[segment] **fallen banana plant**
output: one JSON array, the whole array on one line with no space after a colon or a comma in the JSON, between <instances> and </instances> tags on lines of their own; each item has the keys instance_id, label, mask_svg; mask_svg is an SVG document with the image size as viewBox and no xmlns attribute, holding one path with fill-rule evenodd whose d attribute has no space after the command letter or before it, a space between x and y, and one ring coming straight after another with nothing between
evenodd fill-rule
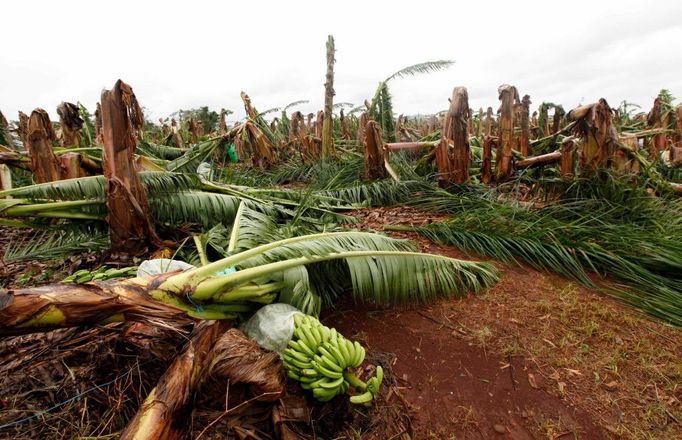
<instances>
[{"instance_id":1,"label":"fallen banana plant","mask_svg":"<svg viewBox=\"0 0 682 440\"><path fill-rule=\"evenodd\" d=\"M73 285L61 284L0 292L0 335L15 335L60 328L127 320L179 320L202 319L230 320L276 300L291 304L310 314L317 314L323 305L330 305L344 292L352 291L356 299L381 304L397 304L425 302L441 296L452 296L489 287L497 281L497 272L491 264L466 261L416 252L413 243L366 232L331 232L294 237L257 246L195 269L180 273L167 273L148 278L135 278ZM221 272L233 267L239 270L225 275ZM309 265L315 265L315 270L306 270Z\"/></svg>"}]
</instances>

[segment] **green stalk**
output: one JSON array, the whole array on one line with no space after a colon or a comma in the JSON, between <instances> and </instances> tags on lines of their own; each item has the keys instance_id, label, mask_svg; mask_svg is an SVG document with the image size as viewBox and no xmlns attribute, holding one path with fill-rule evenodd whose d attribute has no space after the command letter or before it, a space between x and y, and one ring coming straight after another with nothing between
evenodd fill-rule
<instances>
[{"instance_id":1,"label":"green stalk","mask_svg":"<svg viewBox=\"0 0 682 440\"><path fill-rule=\"evenodd\" d=\"M104 202L89 200L77 200L75 201L65 201L33 204L25 205L13 206L3 211L4 214L10 216L26 216L35 213L40 213L43 211L54 211L56 207L60 210L76 207L101 204Z\"/></svg>"},{"instance_id":2,"label":"green stalk","mask_svg":"<svg viewBox=\"0 0 682 440\"><path fill-rule=\"evenodd\" d=\"M265 264L260 266L242 270L226 276L209 278L201 282L196 287L192 295L192 299L200 301L209 299L220 293L228 286L248 282L271 273L281 271L303 265L338 259L373 256L379 257L384 256L395 256L428 257L440 259L446 259L460 262L462 261L438 255L425 254L417 252L397 251L345 251L347 252L334 253L318 256L311 256L294 258L287 260Z\"/></svg>"},{"instance_id":3,"label":"green stalk","mask_svg":"<svg viewBox=\"0 0 682 440\"><path fill-rule=\"evenodd\" d=\"M202 266L209 264L209 260L208 259L199 235L193 235L194 244L195 244L200 260Z\"/></svg>"},{"instance_id":4,"label":"green stalk","mask_svg":"<svg viewBox=\"0 0 682 440\"><path fill-rule=\"evenodd\" d=\"M355 234L372 235L371 233L328 232L315 234L299 236L268 243L225 258L209 264L205 266L181 273L170 277L158 287L163 290L178 292L187 286L192 287L215 273L236 265L241 262L275 248L298 242L315 240L323 238ZM211 295L206 298L192 296L194 300L199 300L208 299ZM232 274L222 278L226 278L236 275Z\"/></svg>"},{"instance_id":5,"label":"green stalk","mask_svg":"<svg viewBox=\"0 0 682 440\"><path fill-rule=\"evenodd\" d=\"M241 201L234 219L230 239L227 250L229 252L233 252L236 248L239 235L239 230L241 221L241 217L244 209L245 204Z\"/></svg>"},{"instance_id":6,"label":"green stalk","mask_svg":"<svg viewBox=\"0 0 682 440\"><path fill-rule=\"evenodd\" d=\"M276 292L284 287L286 283L280 282L259 285L247 286L242 286L219 295L212 298L213 301L220 303L231 303L239 301L244 301L261 302L265 301L269 303L272 301L267 301L272 297L271 293Z\"/></svg>"}]
</instances>

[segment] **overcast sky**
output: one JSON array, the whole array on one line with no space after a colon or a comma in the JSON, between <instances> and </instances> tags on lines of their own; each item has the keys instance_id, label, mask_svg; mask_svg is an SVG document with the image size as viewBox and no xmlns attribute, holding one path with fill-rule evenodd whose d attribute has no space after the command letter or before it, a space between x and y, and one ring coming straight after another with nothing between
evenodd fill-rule
<instances>
[{"instance_id":1,"label":"overcast sky","mask_svg":"<svg viewBox=\"0 0 682 440\"><path fill-rule=\"evenodd\" d=\"M30 1L3 2L0 29L0 109L10 119L16 119L17 111L43 107L56 119L56 106L62 101L81 102L93 111L102 89L111 87L119 77L133 86L138 99L154 119L178 110L206 105L218 111L223 106L244 115L239 93L245 90L259 110L282 106L296 100L310 100L310 104L297 108L307 113L322 108L325 67L325 42L328 34L334 34L336 45L336 102L361 103L372 96L378 82L402 67L429 60L452 59L457 64L443 72L392 81L391 86L396 113L432 113L446 108L453 86L467 86L471 108L498 106L496 88L503 83L515 84L521 94L530 94L534 107L546 100L570 107L605 97L613 107L625 98L648 109L661 87L670 89L674 96L682 96L682 1L583 1L559 2L475 1L319 1L124 1Z\"/></svg>"}]
</instances>

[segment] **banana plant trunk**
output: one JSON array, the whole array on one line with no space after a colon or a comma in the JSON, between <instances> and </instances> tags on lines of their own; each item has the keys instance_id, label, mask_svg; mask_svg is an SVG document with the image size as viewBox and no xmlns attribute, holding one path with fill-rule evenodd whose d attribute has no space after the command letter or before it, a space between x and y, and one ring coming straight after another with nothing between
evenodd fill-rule
<instances>
[{"instance_id":1,"label":"banana plant trunk","mask_svg":"<svg viewBox=\"0 0 682 440\"><path fill-rule=\"evenodd\" d=\"M512 153L513 147L514 119L514 103L519 100L516 87L504 84L498 88L499 97L501 104L498 113L500 112L498 132L498 144L496 158L496 167L497 181L503 181L510 177L513 172L513 157Z\"/></svg>"},{"instance_id":2,"label":"banana plant trunk","mask_svg":"<svg viewBox=\"0 0 682 440\"><path fill-rule=\"evenodd\" d=\"M483 141L483 149L481 171L481 182L488 185L492 180L492 147L495 142L495 138L489 135L485 135Z\"/></svg>"},{"instance_id":3,"label":"banana plant trunk","mask_svg":"<svg viewBox=\"0 0 682 440\"><path fill-rule=\"evenodd\" d=\"M61 173L61 169L59 161L53 151L52 143L57 141L57 136L54 130L48 115L45 110L38 108L33 111L27 122L26 129L27 130L25 146L29 155L34 179L36 183L45 183L60 180Z\"/></svg>"},{"instance_id":4,"label":"banana plant trunk","mask_svg":"<svg viewBox=\"0 0 682 440\"><path fill-rule=\"evenodd\" d=\"M385 163L387 151L384 145L381 129L376 121L368 120L363 129L364 137L363 144L364 148L365 170L365 178L369 180L386 178L388 174Z\"/></svg>"},{"instance_id":5,"label":"banana plant trunk","mask_svg":"<svg viewBox=\"0 0 682 440\"><path fill-rule=\"evenodd\" d=\"M141 109L131 87L119 79L112 90L103 90L101 97L102 132L104 156L103 166L107 184L107 219L113 251L131 255L141 254L147 250L151 240L156 238L152 222L146 193L135 170L133 159L137 143L136 130L141 127L144 121Z\"/></svg>"},{"instance_id":6,"label":"banana plant trunk","mask_svg":"<svg viewBox=\"0 0 682 440\"><path fill-rule=\"evenodd\" d=\"M576 145L572 137L568 137L563 140L561 144L561 154L560 169L561 175L565 177L569 177L574 174L575 164L575 155Z\"/></svg>"},{"instance_id":7,"label":"banana plant trunk","mask_svg":"<svg viewBox=\"0 0 682 440\"><path fill-rule=\"evenodd\" d=\"M670 113L663 110L663 98L659 95L655 100L652 108L647 117L649 125L655 128L662 129L668 129L670 122ZM666 133L658 133L654 135L649 156L649 159L656 159L667 147L667 137Z\"/></svg>"},{"instance_id":8,"label":"banana plant trunk","mask_svg":"<svg viewBox=\"0 0 682 440\"><path fill-rule=\"evenodd\" d=\"M520 117L520 130L521 128L519 139L519 150L524 157L530 155L530 126L529 115L530 111L529 108L531 103L529 95L524 95L524 96L521 102Z\"/></svg>"},{"instance_id":9,"label":"banana plant trunk","mask_svg":"<svg viewBox=\"0 0 682 440\"><path fill-rule=\"evenodd\" d=\"M229 324L221 321L206 321L197 325L193 331L189 341L183 351L173 362L161 378L156 386L149 394L134 417L120 436L120 440L178 440L187 438L191 426L190 419L195 393L204 373L208 366L208 362L213 347L223 333L229 328Z\"/></svg>"},{"instance_id":10,"label":"banana plant trunk","mask_svg":"<svg viewBox=\"0 0 682 440\"><path fill-rule=\"evenodd\" d=\"M96 325L110 322L127 321L138 321L149 322L155 320L173 321L177 323L190 322L190 318L184 310L169 304L151 299L149 295L150 288L164 281L165 277L148 281L137 278L122 281L118 280L83 284L55 284L23 289L0 290L0 336L11 336L52 330L59 328Z\"/></svg>"},{"instance_id":11,"label":"banana plant trunk","mask_svg":"<svg viewBox=\"0 0 682 440\"><path fill-rule=\"evenodd\" d=\"M62 146L81 147L82 137L81 131L84 123L84 121L80 116L78 106L72 103L63 102L56 108L60 119L61 131L60 143Z\"/></svg>"},{"instance_id":12,"label":"banana plant trunk","mask_svg":"<svg viewBox=\"0 0 682 440\"><path fill-rule=\"evenodd\" d=\"M682 162L682 104L676 107L676 119L675 132L673 135L673 141L670 153L670 162L674 165Z\"/></svg>"},{"instance_id":13,"label":"banana plant trunk","mask_svg":"<svg viewBox=\"0 0 682 440\"><path fill-rule=\"evenodd\" d=\"M448 186L454 184L463 184L469 182L470 149L468 139L468 123L470 119L467 88L463 87L455 87L453 91L449 109L444 119L441 138L436 151L436 160L439 176L439 185Z\"/></svg>"},{"instance_id":14,"label":"banana plant trunk","mask_svg":"<svg viewBox=\"0 0 682 440\"><path fill-rule=\"evenodd\" d=\"M613 123L613 112L605 99L601 98L598 103L578 107L570 111L567 116L568 120L576 123L574 131L582 140L580 163L582 168L593 169L611 166L615 152L620 149L617 132Z\"/></svg>"},{"instance_id":15,"label":"banana plant trunk","mask_svg":"<svg viewBox=\"0 0 682 440\"><path fill-rule=\"evenodd\" d=\"M332 35L329 35L326 45L326 51L327 65L325 87L324 110L324 114L322 126L322 134L321 157L324 158L334 155L335 149L333 139L333 124L332 120L333 98L335 94L333 86L334 78L334 53L335 55L334 39Z\"/></svg>"}]
</instances>

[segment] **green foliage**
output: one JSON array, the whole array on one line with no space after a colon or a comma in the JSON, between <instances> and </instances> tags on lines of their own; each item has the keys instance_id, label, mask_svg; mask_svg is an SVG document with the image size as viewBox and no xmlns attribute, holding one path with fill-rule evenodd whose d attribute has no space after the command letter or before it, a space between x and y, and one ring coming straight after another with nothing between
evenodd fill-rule
<instances>
[{"instance_id":1,"label":"green foliage","mask_svg":"<svg viewBox=\"0 0 682 440\"><path fill-rule=\"evenodd\" d=\"M216 131L218 127L219 117L219 113L209 109L206 105L201 107L179 111L181 122L186 123L189 119L194 118L202 122L205 133L210 133Z\"/></svg>"}]
</instances>

